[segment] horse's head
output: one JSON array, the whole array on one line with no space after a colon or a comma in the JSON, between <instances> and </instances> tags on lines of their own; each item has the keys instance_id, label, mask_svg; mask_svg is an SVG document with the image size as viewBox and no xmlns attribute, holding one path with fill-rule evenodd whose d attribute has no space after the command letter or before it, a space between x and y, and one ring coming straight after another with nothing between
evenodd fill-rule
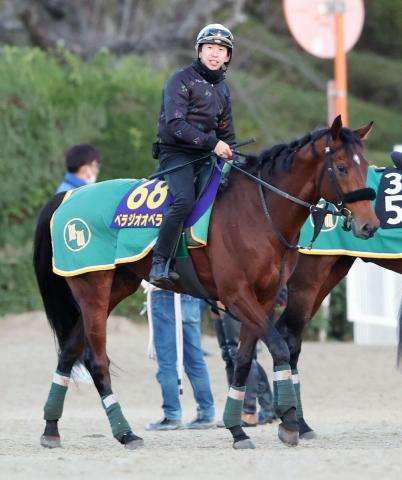
<instances>
[{"instance_id":1,"label":"horse's head","mask_svg":"<svg viewBox=\"0 0 402 480\"><path fill-rule=\"evenodd\" d=\"M362 141L366 138L372 127L372 122L356 130L352 130L343 127L340 114L333 122L331 128L316 142L315 147L320 158L322 166L316 180L317 192L324 199L336 205L339 210L348 218L354 235L359 238L366 239L372 237L379 226L379 221L374 212L371 201L375 198L375 193L372 189L366 188L366 181L368 165L363 153L363 145Z\"/></svg>"}]
</instances>

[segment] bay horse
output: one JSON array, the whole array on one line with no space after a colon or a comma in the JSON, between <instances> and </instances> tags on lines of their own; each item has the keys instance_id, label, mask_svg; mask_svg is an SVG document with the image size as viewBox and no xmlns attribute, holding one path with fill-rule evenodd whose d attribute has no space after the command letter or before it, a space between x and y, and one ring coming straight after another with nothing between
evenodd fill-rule
<instances>
[{"instance_id":1,"label":"bay horse","mask_svg":"<svg viewBox=\"0 0 402 480\"><path fill-rule=\"evenodd\" d=\"M296 266L287 283L288 295L287 306L278 320L276 326L287 343L290 353L290 363L293 373L298 376L297 367L301 348L303 331L318 310L323 301L335 286L346 276L357 257L342 255L312 255L299 253ZM297 411L299 426L299 433L301 438L310 439L314 437L315 433L305 421L300 393L300 384L298 380L297 392L298 396L298 404ZM360 258L364 261L371 262L383 268L402 274L402 258ZM398 350L398 364L401 358L402 346L402 309L399 314L399 330L400 334Z\"/></svg>"},{"instance_id":2,"label":"bay horse","mask_svg":"<svg viewBox=\"0 0 402 480\"><path fill-rule=\"evenodd\" d=\"M273 147L257 157L251 157L242 168L232 169L228 189L217 197L211 216L207 247L191 250L191 256L200 281L212 299L220 300L241 322L240 344L233 382L229 390L223 418L232 435L234 449L255 447L240 425L240 420L246 380L249 372L257 339L262 339L272 355L276 378L276 406L282 420L278 435L287 445L296 445L299 437L296 413L296 395L291 377L289 348L269 318L287 261L287 255L309 213L308 205L314 206L321 197L339 205L339 209L349 218L354 235L363 239L371 237L379 226L365 187L368 164L364 157L362 141L371 129L372 122L356 130L343 127L339 115L330 127L312 132L291 143ZM109 313L122 300L137 290L142 279L148 279L152 254L134 263L118 264L115 269L89 272L65 278L53 273L50 222L53 214L62 201L63 194L51 198L39 215L34 242L34 268L48 320L58 340L59 352L57 367L44 409L45 429L40 442L45 447L60 447L58 421L61 417L71 370L75 361L80 359L88 369L100 396L115 438L127 448L132 449L142 445L144 441L133 433L112 390L106 346L106 324ZM279 195L260 185L269 180L270 186L286 192ZM86 186L87 198L90 203L91 186Z\"/></svg>"}]
</instances>

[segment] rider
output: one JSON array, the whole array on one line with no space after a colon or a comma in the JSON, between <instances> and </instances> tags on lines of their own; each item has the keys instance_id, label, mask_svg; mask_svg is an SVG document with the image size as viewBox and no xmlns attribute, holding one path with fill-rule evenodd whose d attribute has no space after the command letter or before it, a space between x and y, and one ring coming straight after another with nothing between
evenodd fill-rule
<instances>
[{"instance_id":1,"label":"rider","mask_svg":"<svg viewBox=\"0 0 402 480\"><path fill-rule=\"evenodd\" d=\"M185 219L195 204L194 177L207 159L206 154L213 151L216 155L226 158L232 157L231 146L235 145L235 136L232 118L230 94L224 80L227 68L231 60L233 47L233 36L229 29L220 24L209 24L200 31L197 37L195 46L197 57L188 67L176 71L168 80L163 91L161 108L158 126L156 148L161 170L183 165L200 157L206 158L163 176L175 200L165 211L157 242L154 249L149 281L158 286L164 286L167 282L178 279L178 274L170 268L171 260L175 253Z\"/></svg>"}]
</instances>

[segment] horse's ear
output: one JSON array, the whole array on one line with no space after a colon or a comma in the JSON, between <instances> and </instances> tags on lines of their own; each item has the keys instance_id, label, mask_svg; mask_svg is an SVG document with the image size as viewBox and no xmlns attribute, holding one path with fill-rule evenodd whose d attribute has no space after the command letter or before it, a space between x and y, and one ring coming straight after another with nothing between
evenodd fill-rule
<instances>
[{"instance_id":1,"label":"horse's ear","mask_svg":"<svg viewBox=\"0 0 402 480\"><path fill-rule=\"evenodd\" d=\"M338 115L334 120L331 126L331 132L332 138L334 141L338 139L342 126L342 122L341 115Z\"/></svg>"},{"instance_id":2,"label":"horse's ear","mask_svg":"<svg viewBox=\"0 0 402 480\"><path fill-rule=\"evenodd\" d=\"M366 125L365 125L353 131L358 134L361 139L362 140L366 140L371 130L374 123L372 120L371 122Z\"/></svg>"}]
</instances>

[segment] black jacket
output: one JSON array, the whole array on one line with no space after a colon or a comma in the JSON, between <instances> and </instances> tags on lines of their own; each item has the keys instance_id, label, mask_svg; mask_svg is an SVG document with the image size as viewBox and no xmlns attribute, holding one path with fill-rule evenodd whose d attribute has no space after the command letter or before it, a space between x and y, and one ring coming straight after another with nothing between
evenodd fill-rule
<instances>
[{"instance_id":1,"label":"black jacket","mask_svg":"<svg viewBox=\"0 0 402 480\"><path fill-rule=\"evenodd\" d=\"M157 132L158 142L168 145L210 151L214 149L219 140L223 140L230 145L235 143L235 136L231 108L230 91L223 81L223 76L215 83L210 83L201 75L196 60L189 67L176 71L168 80L163 91L161 108Z\"/></svg>"}]
</instances>

